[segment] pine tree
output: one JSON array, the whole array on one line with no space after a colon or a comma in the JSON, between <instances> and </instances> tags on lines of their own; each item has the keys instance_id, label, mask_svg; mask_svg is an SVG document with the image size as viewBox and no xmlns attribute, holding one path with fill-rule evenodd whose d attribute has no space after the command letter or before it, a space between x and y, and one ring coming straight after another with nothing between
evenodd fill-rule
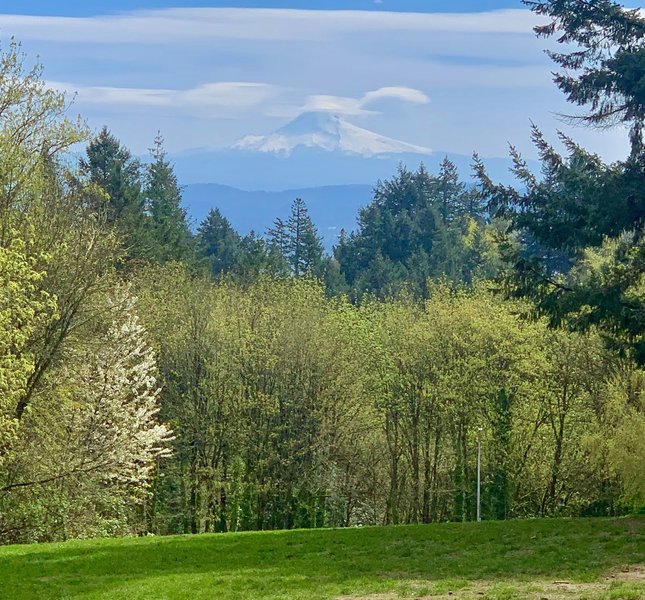
<instances>
[{"instance_id":1,"label":"pine tree","mask_svg":"<svg viewBox=\"0 0 645 600\"><path fill-rule=\"evenodd\" d=\"M173 167L166 158L166 154L163 147L163 138L158 134L155 139L151 154L154 161L147 167L145 192L146 211L148 218L149 244L149 257L159 262L187 259L190 254L192 237L186 218L186 212L181 206L182 196Z\"/></svg>"},{"instance_id":2,"label":"pine tree","mask_svg":"<svg viewBox=\"0 0 645 600\"><path fill-rule=\"evenodd\" d=\"M109 131L106 126L89 144L86 149L86 157L80 160L80 171L89 178L91 182L99 186L107 195L107 203L100 199L96 201L95 210L105 214L106 223L116 228L126 249L129 258L141 258L147 254L147 246L145 226L146 217L145 212L140 163L132 157L130 151L122 145Z\"/></svg>"},{"instance_id":3,"label":"pine tree","mask_svg":"<svg viewBox=\"0 0 645 600\"><path fill-rule=\"evenodd\" d=\"M321 240L309 215L305 202L300 198L296 198L292 204L290 216L284 228L287 237L285 248L285 259L292 273L296 278L311 274L320 277L324 251Z\"/></svg>"},{"instance_id":4,"label":"pine tree","mask_svg":"<svg viewBox=\"0 0 645 600\"><path fill-rule=\"evenodd\" d=\"M199 227L196 236L196 248L199 257L209 261L211 273L215 276L233 271L238 265L242 248L242 241L239 235L232 227L229 222L221 213L218 208L210 210L209 214Z\"/></svg>"}]
</instances>

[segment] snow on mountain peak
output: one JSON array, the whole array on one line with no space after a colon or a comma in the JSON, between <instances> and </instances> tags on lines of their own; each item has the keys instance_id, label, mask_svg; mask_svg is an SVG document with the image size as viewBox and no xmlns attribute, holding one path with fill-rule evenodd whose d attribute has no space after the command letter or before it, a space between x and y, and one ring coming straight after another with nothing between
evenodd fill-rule
<instances>
[{"instance_id":1,"label":"snow on mountain peak","mask_svg":"<svg viewBox=\"0 0 645 600\"><path fill-rule=\"evenodd\" d=\"M236 149L270 153L279 153L288 155L297 147L319 148L329 151L337 151L349 154L371 157L377 155L397 154L404 153L427 154L432 151L428 148L411 144L381 135L354 125L333 114L326 112L305 112L271 134L264 136L249 135L236 142L232 147Z\"/></svg>"}]
</instances>

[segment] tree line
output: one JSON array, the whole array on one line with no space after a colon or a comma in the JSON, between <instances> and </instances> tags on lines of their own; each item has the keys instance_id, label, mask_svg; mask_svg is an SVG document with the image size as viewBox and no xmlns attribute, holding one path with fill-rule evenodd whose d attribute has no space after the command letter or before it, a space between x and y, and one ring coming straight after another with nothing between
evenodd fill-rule
<instances>
[{"instance_id":1,"label":"tree line","mask_svg":"<svg viewBox=\"0 0 645 600\"><path fill-rule=\"evenodd\" d=\"M149 267L140 278L138 293L147 330L152 334L164 382L162 418L174 426L174 456L161 464L148 509L151 531L167 533L404 523L473 519L475 514L476 444L483 445L483 517L489 519L531 516L616 514L638 505L638 486L632 478L640 468L628 456L642 429L643 371L605 349L597 334L585 335L550 329L544 320L529 322L526 303L505 301L481 284L458 290L446 282L432 284L430 298L424 302L405 295L385 302L373 297L355 305L344 296L329 298L320 282L309 279L262 279L249 286L193 278L182 266Z\"/></svg>"}]
</instances>

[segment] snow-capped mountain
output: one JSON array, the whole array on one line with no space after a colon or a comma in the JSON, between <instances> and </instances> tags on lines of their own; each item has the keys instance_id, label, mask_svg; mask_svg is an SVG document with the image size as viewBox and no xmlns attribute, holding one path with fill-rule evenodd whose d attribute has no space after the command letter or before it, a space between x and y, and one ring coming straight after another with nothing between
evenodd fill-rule
<instances>
[{"instance_id":1,"label":"snow-capped mountain","mask_svg":"<svg viewBox=\"0 0 645 600\"><path fill-rule=\"evenodd\" d=\"M267 136L248 135L236 142L232 149L289 155L298 147L317 148L327 151L366 157L397 154L429 154L431 149L387 137L352 124L335 115L325 112L305 112L292 121Z\"/></svg>"},{"instance_id":2,"label":"snow-capped mountain","mask_svg":"<svg viewBox=\"0 0 645 600\"><path fill-rule=\"evenodd\" d=\"M255 190L275 192L307 188L325 188L325 194L339 194L336 186L373 185L378 181L394 177L401 163L411 170L416 170L422 162L430 173L438 173L441 161L447 156L457 165L462 179L470 180L472 157L442 152L432 152L427 148L390 138L354 125L335 115L325 112L306 112L274 132L264 136L246 136L232 146L224 147L197 148L170 156L181 185L214 183L242 190ZM485 162L492 178L505 183L513 180L508 171L512 163L508 158L486 158ZM223 202L230 198L239 199L239 195L221 187L212 193ZM274 196L267 199L267 203L276 201Z\"/></svg>"}]
</instances>

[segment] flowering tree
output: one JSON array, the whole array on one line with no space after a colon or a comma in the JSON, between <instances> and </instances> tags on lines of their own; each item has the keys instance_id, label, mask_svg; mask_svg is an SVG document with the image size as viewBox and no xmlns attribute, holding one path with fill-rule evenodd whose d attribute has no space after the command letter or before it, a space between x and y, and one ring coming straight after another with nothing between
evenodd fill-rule
<instances>
[{"instance_id":1,"label":"flowering tree","mask_svg":"<svg viewBox=\"0 0 645 600\"><path fill-rule=\"evenodd\" d=\"M93 470L108 482L145 485L157 459L169 452L164 443L172 439L168 428L157 421L159 388L156 377L156 363L153 350L145 341L145 332L135 312L135 301L126 288L117 290L113 298L108 299L107 312L113 316L106 331L94 341L95 351L84 360L80 356L71 363L69 375L76 385L71 397L74 401L66 404L67 422L74 425L74 445L79 461L75 468L81 471Z\"/></svg>"},{"instance_id":2,"label":"flowering tree","mask_svg":"<svg viewBox=\"0 0 645 600\"><path fill-rule=\"evenodd\" d=\"M56 539L84 535L109 534L132 530L131 517L148 495L149 483L158 460L170 452L166 443L172 439L170 430L158 420L158 386L154 352L145 340L145 332L135 312L135 300L126 286L118 286L97 312L100 316L91 322L65 354L61 363L49 376L43 389L20 420L20 427L13 458L0 488L0 514L5 513L0 519L0 532L18 529L11 539Z\"/></svg>"}]
</instances>

